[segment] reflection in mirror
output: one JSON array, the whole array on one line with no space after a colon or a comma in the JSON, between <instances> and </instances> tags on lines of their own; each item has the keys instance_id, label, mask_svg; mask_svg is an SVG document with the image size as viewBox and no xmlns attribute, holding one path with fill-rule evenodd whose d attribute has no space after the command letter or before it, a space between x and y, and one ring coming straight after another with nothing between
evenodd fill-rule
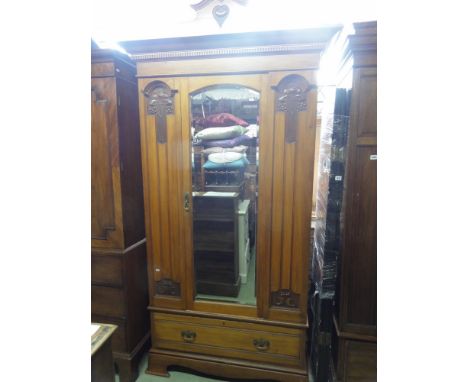
<instances>
[{"instance_id":1,"label":"reflection in mirror","mask_svg":"<svg viewBox=\"0 0 468 382\"><path fill-rule=\"evenodd\" d=\"M258 171L259 92L246 87L234 85L219 85L205 88L191 94L192 163L193 207L193 238L195 277L195 298L199 300L213 300L243 304L256 305L256 220Z\"/></svg>"}]
</instances>

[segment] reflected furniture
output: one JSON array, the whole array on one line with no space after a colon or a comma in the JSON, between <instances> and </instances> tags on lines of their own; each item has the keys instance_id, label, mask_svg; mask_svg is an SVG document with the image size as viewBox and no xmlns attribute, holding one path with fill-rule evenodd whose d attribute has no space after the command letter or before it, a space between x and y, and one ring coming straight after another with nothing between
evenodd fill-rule
<instances>
[{"instance_id":1,"label":"reflected furniture","mask_svg":"<svg viewBox=\"0 0 468 382\"><path fill-rule=\"evenodd\" d=\"M194 255L194 262L196 278L196 293L205 294L236 297L240 289L238 242L238 216L239 194L232 192L209 192L203 193L197 192L192 194L193 205Z\"/></svg>"},{"instance_id":2,"label":"reflected furniture","mask_svg":"<svg viewBox=\"0 0 468 382\"><path fill-rule=\"evenodd\" d=\"M250 250L249 227L249 214L250 200L246 199L239 203L237 212L238 218L238 242L239 274L242 284L246 284L251 251Z\"/></svg>"},{"instance_id":3,"label":"reflected furniture","mask_svg":"<svg viewBox=\"0 0 468 382\"><path fill-rule=\"evenodd\" d=\"M113 356L117 366L121 382L131 382L137 379L139 359L149 344L149 322L147 310L148 295L147 282L146 247L144 220L137 87L135 73L135 66L128 57L111 50L92 49L91 70L91 140L92 151L91 186L91 321L118 325L112 340Z\"/></svg>"},{"instance_id":4,"label":"reflected furniture","mask_svg":"<svg viewBox=\"0 0 468 382\"><path fill-rule=\"evenodd\" d=\"M251 33L126 42L120 43L137 63L147 244L149 300L152 345L149 353L147 373L166 376L168 366L179 366L222 377L252 380L259 379L308 382L308 369L306 353L309 248L316 120L317 78L321 54L339 27L320 29ZM258 174L249 179L251 210L255 212L254 227L256 257L256 305L249 305L226 301L209 301L198 298L196 291L200 281L197 277L197 198L192 194L197 177L192 174L199 152L192 150L191 96L211 87L231 85L251 89L260 94L258 110L259 128L258 151Z\"/></svg>"}]
</instances>

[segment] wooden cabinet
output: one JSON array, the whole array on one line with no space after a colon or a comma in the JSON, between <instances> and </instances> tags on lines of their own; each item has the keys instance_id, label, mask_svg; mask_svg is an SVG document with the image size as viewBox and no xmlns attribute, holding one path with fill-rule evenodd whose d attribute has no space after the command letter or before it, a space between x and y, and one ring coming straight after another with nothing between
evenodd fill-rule
<instances>
[{"instance_id":1,"label":"wooden cabinet","mask_svg":"<svg viewBox=\"0 0 468 382\"><path fill-rule=\"evenodd\" d=\"M335 327L333 345L337 378L342 381L377 381L376 365L377 317L377 130L377 22L355 23L355 34L349 37L349 48L348 63L352 62L352 88L345 177L345 189L343 201L344 223L342 234L341 264L334 322Z\"/></svg>"},{"instance_id":2,"label":"wooden cabinet","mask_svg":"<svg viewBox=\"0 0 468 382\"><path fill-rule=\"evenodd\" d=\"M322 51L339 28L313 30L209 36L121 43L137 63L147 242L150 311L152 315L152 346L149 354L148 373L167 376L167 366L177 365L224 377L304 382L308 380L305 342L307 326L307 304L310 225L316 127L317 75ZM201 190L194 187L204 174L198 172L201 151L212 146L206 134L200 135L194 123L199 118L219 122L226 113L235 117L236 127L229 125L237 138L250 134L248 151L231 144L228 151L232 155L235 146L242 153L240 163L224 162L214 168L242 168L243 193L239 192L238 201L228 207L219 205L201 209L197 192L232 193L232 189ZM236 212L248 199L248 227L243 227L243 241L248 234L252 271L244 286L241 281L237 298L214 293L209 300L200 291L200 273L198 251L218 244L231 251L229 274L221 275L219 259L205 265L228 283L238 283L239 236ZM201 217L212 219L209 233L200 234ZM203 147L193 148L200 137ZM237 112L242 107L250 112ZM217 163L210 155L207 160ZM211 236L211 243L203 242Z\"/></svg>"},{"instance_id":3,"label":"wooden cabinet","mask_svg":"<svg viewBox=\"0 0 468 382\"><path fill-rule=\"evenodd\" d=\"M134 64L125 56L109 50L93 50L91 70L91 101L92 183L91 198L92 208L91 237L91 312L93 321L118 325L118 328L112 339L113 356L118 368L121 381L134 381L138 375L137 369L139 358L149 341L149 321L146 307L148 298L147 283L146 246L144 221L137 91Z\"/></svg>"}]
</instances>

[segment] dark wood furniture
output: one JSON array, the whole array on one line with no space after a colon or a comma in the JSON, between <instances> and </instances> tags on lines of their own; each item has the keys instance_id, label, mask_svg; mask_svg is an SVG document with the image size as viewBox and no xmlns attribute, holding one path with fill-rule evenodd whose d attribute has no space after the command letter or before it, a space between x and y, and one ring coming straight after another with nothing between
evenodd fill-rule
<instances>
[{"instance_id":1,"label":"dark wood furniture","mask_svg":"<svg viewBox=\"0 0 468 382\"><path fill-rule=\"evenodd\" d=\"M91 192L92 212L91 237L91 312L93 321L119 325L112 339L113 356L118 368L121 381L134 381L137 377L139 359L149 342L149 323L147 309L148 294L147 287L146 246L144 222L137 87L135 76L135 67L128 57L113 51L103 50L92 50L91 81L91 98L92 188Z\"/></svg>"},{"instance_id":2,"label":"dark wood furniture","mask_svg":"<svg viewBox=\"0 0 468 382\"><path fill-rule=\"evenodd\" d=\"M151 374L167 376L167 366L177 365L224 377L308 382L306 347L309 244L314 153L317 93L316 78L322 51L339 27L268 33L257 33L120 43L137 63L143 166L152 339L147 372ZM256 249L256 306L195 299L195 275L193 237L192 161L191 149L190 94L210 86L234 84L260 92L260 115L259 160Z\"/></svg>"},{"instance_id":3,"label":"dark wood furniture","mask_svg":"<svg viewBox=\"0 0 468 382\"><path fill-rule=\"evenodd\" d=\"M332 343L337 378L341 381L376 381L377 313L377 130L377 22L367 22L354 24L356 34L349 36L349 50L345 60L344 68L353 60L352 70L347 74L352 74L352 90L345 176L344 210L344 222L337 294Z\"/></svg>"},{"instance_id":4,"label":"dark wood furniture","mask_svg":"<svg viewBox=\"0 0 468 382\"><path fill-rule=\"evenodd\" d=\"M115 380L114 365L111 344L111 339L113 334L118 327L114 325L100 324L92 324L99 328L91 335L91 382L114 382Z\"/></svg>"},{"instance_id":5,"label":"dark wood furniture","mask_svg":"<svg viewBox=\"0 0 468 382\"><path fill-rule=\"evenodd\" d=\"M238 236L238 212L239 197L238 193L223 193L224 195L213 195L209 193L197 193L193 193L193 216L194 246L194 256L196 280L196 293L236 297L238 295L240 286Z\"/></svg>"},{"instance_id":6,"label":"dark wood furniture","mask_svg":"<svg viewBox=\"0 0 468 382\"><path fill-rule=\"evenodd\" d=\"M339 256L341 232L343 189L343 185L346 144L349 123L350 89L322 89L324 97L324 102L322 106L323 121L320 137L320 153L319 160L315 218L313 222L314 240L313 244L312 285L310 293L310 354L312 374L315 382L329 382L331 351L330 346L333 327L333 304L336 290L337 270L337 260Z\"/></svg>"}]
</instances>

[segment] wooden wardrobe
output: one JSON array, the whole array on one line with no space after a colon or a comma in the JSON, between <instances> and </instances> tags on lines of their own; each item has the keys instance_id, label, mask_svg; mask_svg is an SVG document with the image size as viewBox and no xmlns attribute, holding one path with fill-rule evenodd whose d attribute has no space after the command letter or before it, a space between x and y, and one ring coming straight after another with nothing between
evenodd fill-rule
<instances>
[{"instance_id":1,"label":"wooden wardrobe","mask_svg":"<svg viewBox=\"0 0 468 382\"><path fill-rule=\"evenodd\" d=\"M120 381L133 382L138 376L138 363L149 341L149 322L147 310L148 291L147 286L146 243L144 221L137 88L135 76L135 66L127 56L111 50L93 49L91 68L91 109L92 179L91 200L92 208L91 237L91 318L93 322L119 325L112 338L113 357L117 365Z\"/></svg>"},{"instance_id":2,"label":"wooden wardrobe","mask_svg":"<svg viewBox=\"0 0 468 382\"><path fill-rule=\"evenodd\" d=\"M377 375L377 22L363 22L354 24L355 33L349 37L349 46L343 65L343 84L352 79L351 101L346 162L343 204L343 225L340 255L338 259L339 273L335 303L336 308L333 316L332 349L337 379L341 381L377 381Z\"/></svg>"},{"instance_id":3,"label":"wooden wardrobe","mask_svg":"<svg viewBox=\"0 0 468 382\"><path fill-rule=\"evenodd\" d=\"M120 43L136 62L137 69L147 244L149 299L152 345L149 355L147 373L167 376L167 368L173 364L220 377L308 382L308 369L306 353L307 308L310 226L316 128L317 78L321 54L339 27L332 28L193 37ZM197 170L193 158L194 101L199 99L213 106L219 106L232 94L252 94L239 104L246 110L253 107L257 110L248 127L257 126L255 153L248 154L250 179L255 179L256 185L241 190L238 198L249 199L249 226L255 221L254 244L250 240L255 272L250 278L253 287L249 301L234 301L220 289L214 299L198 290L199 278L195 265L196 241L195 221L200 220L194 208L193 171ZM217 213L212 227L226 225L225 236L238 219ZM218 270L224 255L220 249L210 254ZM234 267L234 278L230 282L227 271L223 281L245 286ZM226 95L215 99L217 90ZM213 234L213 245L221 241ZM204 196L224 195L220 192Z\"/></svg>"}]
</instances>

